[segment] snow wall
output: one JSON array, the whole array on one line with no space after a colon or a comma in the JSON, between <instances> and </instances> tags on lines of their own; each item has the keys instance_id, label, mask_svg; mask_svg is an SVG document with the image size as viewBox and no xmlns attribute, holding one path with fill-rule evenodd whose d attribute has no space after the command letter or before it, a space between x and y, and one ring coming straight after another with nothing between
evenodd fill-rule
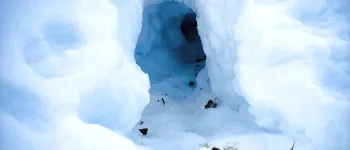
<instances>
[{"instance_id":1,"label":"snow wall","mask_svg":"<svg viewBox=\"0 0 350 150\"><path fill-rule=\"evenodd\" d=\"M1 53L0 130L0 150L45 149L143 149L126 138L132 127L137 122L149 100L150 81L147 76L136 63L134 53L138 36L141 32L142 12L146 6L163 2L159 0L151 1L127 0L109 1L105 0L49 1L31 0L33 1L6 0L1 2ZM349 149L350 134L349 69L349 17L349 1L317 1L313 0L301 1L239 1L216 0L198 1L194 0L180 1L193 10L197 14L198 29L204 51L207 56L206 64L212 89L224 104L237 104L243 101L249 104L249 112L254 115L256 124L270 131L279 131L279 134L310 142L308 149L335 149L344 150Z\"/></svg>"}]
</instances>

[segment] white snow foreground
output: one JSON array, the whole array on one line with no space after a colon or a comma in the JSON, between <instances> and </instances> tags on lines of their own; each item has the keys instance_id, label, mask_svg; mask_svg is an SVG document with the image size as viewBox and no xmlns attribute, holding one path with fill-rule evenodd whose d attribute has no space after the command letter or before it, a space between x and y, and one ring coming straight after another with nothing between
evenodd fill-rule
<instances>
[{"instance_id":1,"label":"white snow foreground","mask_svg":"<svg viewBox=\"0 0 350 150\"><path fill-rule=\"evenodd\" d=\"M311 0L286 1L222 0L177 0L182 6L169 5L159 6L166 0L79 0L73 1L63 0L43 1L2 0L1 4L0 45L1 76L0 81L0 150L97 150L134 150L143 149L166 150L186 150L203 149L205 144L220 148L233 145L241 150L289 150L296 140L294 150L350 150L349 58L349 32L346 11L340 6L348 6L347 2L336 1L332 2ZM181 64L171 55L178 54L186 60L191 58L195 53L182 54L180 50L186 49L190 52L196 45L182 46L184 40L178 28L182 16L192 11L197 15L198 31L206 57L205 66L195 77L188 67L193 64ZM219 104L216 108L203 109L210 98ZM189 81L195 81L196 85L191 88L184 86ZM148 135L143 135L138 131L143 128L148 128Z\"/></svg>"}]
</instances>

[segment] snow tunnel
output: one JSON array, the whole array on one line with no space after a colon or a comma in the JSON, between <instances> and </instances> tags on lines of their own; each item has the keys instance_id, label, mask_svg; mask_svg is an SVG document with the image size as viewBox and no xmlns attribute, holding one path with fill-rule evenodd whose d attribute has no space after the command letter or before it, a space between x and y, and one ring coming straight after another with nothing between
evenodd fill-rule
<instances>
[{"instance_id":1,"label":"snow tunnel","mask_svg":"<svg viewBox=\"0 0 350 150\"><path fill-rule=\"evenodd\" d=\"M206 58L197 28L196 13L184 4L174 1L170 2L166 2L148 5L143 12L142 29L137 42L135 53L136 62L144 72L148 74L151 84L150 92L158 92L167 93L168 96L173 99L180 99L189 95L196 86L196 78L198 73L204 68Z\"/></svg>"}]
</instances>

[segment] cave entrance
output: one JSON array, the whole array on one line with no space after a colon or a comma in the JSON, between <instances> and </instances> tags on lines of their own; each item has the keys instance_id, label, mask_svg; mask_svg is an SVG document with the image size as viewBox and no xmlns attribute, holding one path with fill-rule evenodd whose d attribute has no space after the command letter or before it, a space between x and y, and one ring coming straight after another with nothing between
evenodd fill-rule
<instances>
[{"instance_id":1,"label":"cave entrance","mask_svg":"<svg viewBox=\"0 0 350 150\"><path fill-rule=\"evenodd\" d=\"M151 86L150 93L155 92L160 92L165 93L174 100L183 98L190 94L197 85L196 78L199 72L204 68L206 58L200 38L198 34L196 16L195 12L185 5L175 1L149 5L144 9L143 14L142 29L137 42L135 54L136 63L140 66L143 71L149 75Z\"/></svg>"}]
</instances>

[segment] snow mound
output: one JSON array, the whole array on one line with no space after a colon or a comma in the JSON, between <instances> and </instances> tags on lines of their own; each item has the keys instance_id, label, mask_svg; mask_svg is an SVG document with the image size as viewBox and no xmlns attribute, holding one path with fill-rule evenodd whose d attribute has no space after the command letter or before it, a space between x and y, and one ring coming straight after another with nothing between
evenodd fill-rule
<instances>
[{"instance_id":1,"label":"snow mound","mask_svg":"<svg viewBox=\"0 0 350 150\"><path fill-rule=\"evenodd\" d=\"M142 72L132 59L128 59L128 54L132 56L139 31L137 25L133 26L128 32L135 30L133 35L128 40L118 41L118 36L125 28L121 22L120 15L122 11L121 5L115 5L107 1L91 0L87 1L5 1L1 4L4 8L1 20L1 90L0 94L1 128L1 150L10 149L16 150L29 149L41 150L52 149L111 149L140 149L123 135L130 132L133 126L139 119L144 108L149 100L149 83L147 75ZM142 4L138 1L128 2L141 9ZM138 9L134 9L135 13L140 15ZM141 24L141 19L135 22Z\"/></svg>"}]
</instances>

